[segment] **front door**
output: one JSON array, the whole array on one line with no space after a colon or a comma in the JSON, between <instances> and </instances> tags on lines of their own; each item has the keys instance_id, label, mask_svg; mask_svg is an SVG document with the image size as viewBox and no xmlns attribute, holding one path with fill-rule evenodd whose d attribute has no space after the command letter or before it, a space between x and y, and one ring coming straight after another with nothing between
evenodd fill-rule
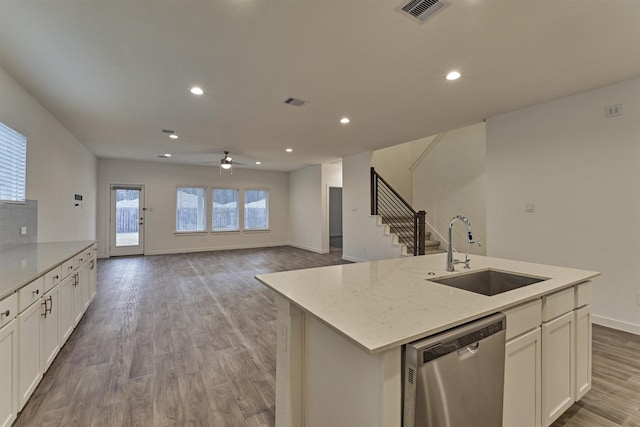
<instances>
[{"instance_id":1,"label":"front door","mask_svg":"<svg viewBox=\"0 0 640 427\"><path fill-rule=\"evenodd\" d=\"M111 235L110 256L140 255L144 254L144 186L117 185L111 185Z\"/></svg>"}]
</instances>

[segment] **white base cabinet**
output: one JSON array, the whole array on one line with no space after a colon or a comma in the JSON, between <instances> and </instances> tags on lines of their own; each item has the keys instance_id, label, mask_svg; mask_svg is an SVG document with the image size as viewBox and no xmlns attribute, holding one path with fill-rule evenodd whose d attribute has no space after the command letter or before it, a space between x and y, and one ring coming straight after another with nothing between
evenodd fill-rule
<instances>
[{"instance_id":1,"label":"white base cabinet","mask_svg":"<svg viewBox=\"0 0 640 427\"><path fill-rule=\"evenodd\" d=\"M59 325L58 323L59 342L63 344L70 336L74 329L74 324L73 301L75 286L75 275L71 275L64 279L59 285L59 313L58 317Z\"/></svg>"},{"instance_id":2,"label":"white base cabinet","mask_svg":"<svg viewBox=\"0 0 640 427\"><path fill-rule=\"evenodd\" d=\"M19 410L21 410L37 386L43 376L40 366L40 339L42 323L41 320L42 308L41 304L38 300L18 315L19 352L18 367L18 388Z\"/></svg>"},{"instance_id":3,"label":"white base cabinet","mask_svg":"<svg viewBox=\"0 0 640 427\"><path fill-rule=\"evenodd\" d=\"M9 427L15 419L18 411L18 397L17 392L18 388L17 383L18 369L18 335L17 320L14 319L0 328L0 427Z\"/></svg>"},{"instance_id":4,"label":"white base cabinet","mask_svg":"<svg viewBox=\"0 0 640 427\"><path fill-rule=\"evenodd\" d=\"M542 324L542 406L543 423L545 427L551 424L575 402L574 383L574 371L575 367L574 352L574 323L575 313L571 311L551 321Z\"/></svg>"},{"instance_id":5,"label":"white base cabinet","mask_svg":"<svg viewBox=\"0 0 640 427\"><path fill-rule=\"evenodd\" d=\"M541 327L537 328L531 331L511 340L506 343L505 365L505 390L503 404L503 427L541 427Z\"/></svg>"},{"instance_id":6,"label":"white base cabinet","mask_svg":"<svg viewBox=\"0 0 640 427\"><path fill-rule=\"evenodd\" d=\"M575 377L575 400L578 401L591 389L592 365L592 332L591 305L587 305L575 311L575 352L576 356Z\"/></svg>"},{"instance_id":7,"label":"white base cabinet","mask_svg":"<svg viewBox=\"0 0 640 427\"><path fill-rule=\"evenodd\" d=\"M58 353L62 344L59 335L59 304L60 286L58 285L45 294L44 299L44 303L42 316L41 339L41 354L40 363L41 372L46 372Z\"/></svg>"}]
</instances>

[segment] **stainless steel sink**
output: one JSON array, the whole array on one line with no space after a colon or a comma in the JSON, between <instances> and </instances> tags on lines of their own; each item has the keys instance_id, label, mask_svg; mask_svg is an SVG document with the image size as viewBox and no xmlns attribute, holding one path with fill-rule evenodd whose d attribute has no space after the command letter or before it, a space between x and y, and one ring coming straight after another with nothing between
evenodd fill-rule
<instances>
[{"instance_id":1,"label":"stainless steel sink","mask_svg":"<svg viewBox=\"0 0 640 427\"><path fill-rule=\"evenodd\" d=\"M490 269L472 273L442 278L433 280L427 279L433 282L489 296L495 295L540 282L549 279L507 273Z\"/></svg>"}]
</instances>

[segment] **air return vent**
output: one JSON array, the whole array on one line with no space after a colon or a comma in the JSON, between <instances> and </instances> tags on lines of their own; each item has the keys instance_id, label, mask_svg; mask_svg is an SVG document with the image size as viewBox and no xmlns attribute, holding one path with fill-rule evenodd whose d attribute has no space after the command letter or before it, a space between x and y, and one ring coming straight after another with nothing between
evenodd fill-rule
<instances>
[{"instance_id":1,"label":"air return vent","mask_svg":"<svg viewBox=\"0 0 640 427\"><path fill-rule=\"evenodd\" d=\"M427 20L440 10L448 5L438 0L412 0L407 3L401 4L398 9L399 10L421 23L425 22Z\"/></svg>"},{"instance_id":2,"label":"air return vent","mask_svg":"<svg viewBox=\"0 0 640 427\"><path fill-rule=\"evenodd\" d=\"M284 103L287 104L299 107L307 104L309 102L303 100L290 97L285 100Z\"/></svg>"},{"instance_id":3,"label":"air return vent","mask_svg":"<svg viewBox=\"0 0 640 427\"><path fill-rule=\"evenodd\" d=\"M162 129L162 133L171 134L175 134L175 131L174 130L166 129Z\"/></svg>"}]
</instances>

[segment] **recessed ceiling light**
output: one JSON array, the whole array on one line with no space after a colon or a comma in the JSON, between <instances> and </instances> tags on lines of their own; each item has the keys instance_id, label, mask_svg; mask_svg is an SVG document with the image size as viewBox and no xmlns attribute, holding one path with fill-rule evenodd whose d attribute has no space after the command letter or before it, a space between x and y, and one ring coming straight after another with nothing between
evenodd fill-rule
<instances>
[{"instance_id":1,"label":"recessed ceiling light","mask_svg":"<svg viewBox=\"0 0 640 427\"><path fill-rule=\"evenodd\" d=\"M452 71L447 74L446 79L451 81L459 79L461 76L460 72L456 71Z\"/></svg>"},{"instance_id":2,"label":"recessed ceiling light","mask_svg":"<svg viewBox=\"0 0 640 427\"><path fill-rule=\"evenodd\" d=\"M348 124L350 121L350 119L346 117L344 117L340 119L340 123L344 124Z\"/></svg>"},{"instance_id":3,"label":"recessed ceiling light","mask_svg":"<svg viewBox=\"0 0 640 427\"><path fill-rule=\"evenodd\" d=\"M261 162L260 161L256 161L255 164L257 165L261 165Z\"/></svg>"},{"instance_id":4,"label":"recessed ceiling light","mask_svg":"<svg viewBox=\"0 0 640 427\"><path fill-rule=\"evenodd\" d=\"M164 153L166 154L159 155L158 157L161 158L170 158L172 155L168 153Z\"/></svg>"},{"instance_id":5,"label":"recessed ceiling light","mask_svg":"<svg viewBox=\"0 0 640 427\"><path fill-rule=\"evenodd\" d=\"M190 92L195 95L200 95L204 94L204 92L202 88L195 86L190 89Z\"/></svg>"},{"instance_id":6,"label":"recessed ceiling light","mask_svg":"<svg viewBox=\"0 0 640 427\"><path fill-rule=\"evenodd\" d=\"M172 134L168 136L172 139L178 139L178 135L174 134Z\"/></svg>"},{"instance_id":7,"label":"recessed ceiling light","mask_svg":"<svg viewBox=\"0 0 640 427\"><path fill-rule=\"evenodd\" d=\"M287 148L285 151L290 153L291 152L294 150L291 148Z\"/></svg>"}]
</instances>

